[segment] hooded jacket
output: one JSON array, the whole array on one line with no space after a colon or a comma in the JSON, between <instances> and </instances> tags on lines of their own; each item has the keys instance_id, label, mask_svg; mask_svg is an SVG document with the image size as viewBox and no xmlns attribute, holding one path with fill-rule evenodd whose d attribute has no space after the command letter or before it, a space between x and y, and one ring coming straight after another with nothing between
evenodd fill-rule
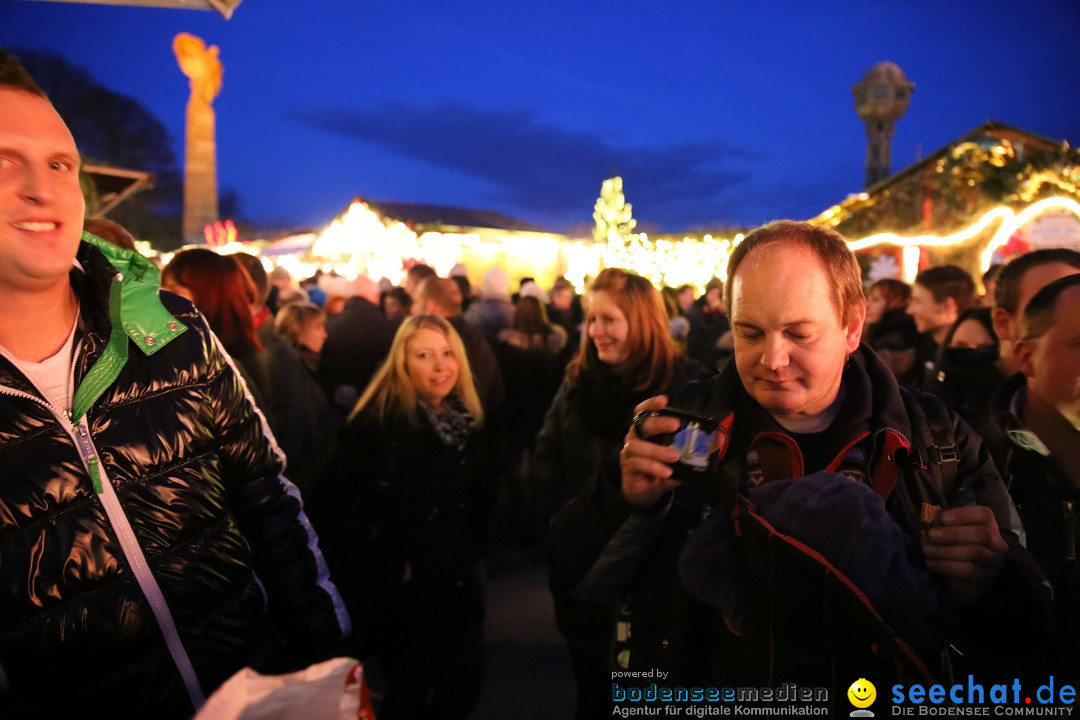
<instances>
[{"instance_id":1,"label":"hooded jacket","mask_svg":"<svg viewBox=\"0 0 1080 720\"><path fill-rule=\"evenodd\" d=\"M721 421L708 477L681 484L648 514L634 513L622 494L618 464L608 464L592 487L569 503L554 519L550 544L553 549L552 584L592 597L613 597L628 590L633 594L631 669L663 669L674 685L744 682L756 685L769 680L769 651L761 641L733 634L720 615L690 597L679 576L677 559L702 520L714 512L731 513L736 503L736 493L751 473L773 474L776 479L799 478L816 469L858 475L876 489L881 488L889 516L915 540L927 515L958 503L961 489L992 509L1010 549L1006 565L978 605L958 613L949 639L974 652L1013 652L1017 647L1039 642L1046 632L1039 615L1048 599L1041 575L1019 543L1020 524L1003 485L979 439L953 414L952 427L959 455L956 491L949 492L910 460L927 441L926 419L910 412L890 370L864 345L850 357L844 372L845 404L822 440L816 466L807 467L797 443L745 392L732 362L718 377L694 388L673 403ZM807 602L804 596L791 596L791 603Z\"/></svg>"},{"instance_id":2,"label":"hooded jacket","mask_svg":"<svg viewBox=\"0 0 1080 720\"><path fill-rule=\"evenodd\" d=\"M5 353L0 358L0 679L0 716L188 717L217 686L241 668L292 669L326 657L349 628L349 619L327 572L295 487L281 475L282 461L273 438L230 358L191 303L158 289L159 273L147 259L84 233L70 278L80 301L80 324L72 370L73 413L52 407ZM289 645L289 661L274 666L274 653Z\"/></svg>"}]
</instances>

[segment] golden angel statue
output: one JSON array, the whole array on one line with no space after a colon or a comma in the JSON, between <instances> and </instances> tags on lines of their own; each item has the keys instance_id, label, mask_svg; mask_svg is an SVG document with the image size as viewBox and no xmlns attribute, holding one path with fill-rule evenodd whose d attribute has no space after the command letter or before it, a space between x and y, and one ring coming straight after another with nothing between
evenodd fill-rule
<instances>
[{"instance_id":1,"label":"golden angel statue","mask_svg":"<svg viewBox=\"0 0 1080 720\"><path fill-rule=\"evenodd\" d=\"M191 91L193 100L197 99L209 106L221 89L223 77L223 66L219 58L219 48L215 45L207 46L202 39L188 33L178 33L173 40L173 49L181 70L189 78Z\"/></svg>"}]
</instances>

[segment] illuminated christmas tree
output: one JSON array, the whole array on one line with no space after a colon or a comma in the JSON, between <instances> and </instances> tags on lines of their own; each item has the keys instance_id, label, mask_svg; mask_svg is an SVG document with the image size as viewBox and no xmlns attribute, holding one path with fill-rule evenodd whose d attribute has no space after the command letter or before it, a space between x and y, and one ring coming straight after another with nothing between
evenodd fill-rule
<instances>
[{"instance_id":1,"label":"illuminated christmas tree","mask_svg":"<svg viewBox=\"0 0 1080 720\"><path fill-rule=\"evenodd\" d=\"M625 243L632 239L636 221L632 217L632 205L625 202L621 177L615 176L602 182L601 194L594 207L594 216L595 225L593 233L594 239L597 243L610 243L614 241Z\"/></svg>"}]
</instances>

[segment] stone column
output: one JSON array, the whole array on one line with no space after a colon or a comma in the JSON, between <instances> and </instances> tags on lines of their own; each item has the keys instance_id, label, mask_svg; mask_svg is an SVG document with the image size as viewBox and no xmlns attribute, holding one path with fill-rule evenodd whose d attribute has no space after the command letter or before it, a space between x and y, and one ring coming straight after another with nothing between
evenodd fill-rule
<instances>
[{"instance_id":1,"label":"stone column","mask_svg":"<svg viewBox=\"0 0 1080 720\"><path fill-rule=\"evenodd\" d=\"M174 37L173 49L182 72L189 78L191 91L186 112L185 155L183 200L183 235L185 243L195 243L204 241L203 227L218 220L218 198L216 172L215 115L211 103L220 91L223 77L223 67L218 57L220 49L216 46L207 47L202 39L187 33L180 33Z\"/></svg>"}]
</instances>

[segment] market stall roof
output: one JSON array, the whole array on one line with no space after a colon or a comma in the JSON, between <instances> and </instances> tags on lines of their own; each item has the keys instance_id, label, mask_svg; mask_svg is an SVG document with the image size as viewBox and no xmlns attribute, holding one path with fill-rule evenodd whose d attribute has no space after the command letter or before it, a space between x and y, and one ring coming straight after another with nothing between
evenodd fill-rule
<instances>
[{"instance_id":1,"label":"market stall roof","mask_svg":"<svg viewBox=\"0 0 1080 720\"><path fill-rule=\"evenodd\" d=\"M991 120L986 122L919 161L880 181L866 190L866 194L872 194L923 170L931 164L935 163L960 145L967 142L984 143L988 140L1007 140L1019 148L1021 153L1025 150L1053 150L1061 147L1063 143L1067 146L1067 142L1059 141L1003 123Z\"/></svg>"},{"instance_id":2,"label":"market stall roof","mask_svg":"<svg viewBox=\"0 0 1080 720\"><path fill-rule=\"evenodd\" d=\"M487 228L513 231L536 232L547 232L546 230L526 221L520 220L495 211L411 203L373 201L364 199L365 203L381 216L397 220L418 229L427 227L456 228Z\"/></svg>"},{"instance_id":3,"label":"market stall roof","mask_svg":"<svg viewBox=\"0 0 1080 720\"><path fill-rule=\"evenodd\" d=\"M150 172L127 169L97 164L84 164L81 169L93 179L98 196L100 205L95 215L99 217L103 217L122 202L139 191L153 187L155 177Z\"/></svg>"},{"instance_id":4,"label":"market stall roof","mask_svg":"<svg viewBox=\"0 0 1080 720\"><path fill-rule=\"evenodd\" d=\"M214 10L222 14L228 20L242 0L35 0L39 1L68 2L90 4L107 4L187 9Z\"/></svg>"},{"instance_id":5,"label":"market stall roof","mask_svg":"<svg viewBox=\"0 0 1080 720\"><path fill-rule=\"evenodd\" d=\"M1025 205L1045 193L1076 195L1074 175L1080 155L1064 141L1055 140L996 121L988 121L915 163L824 211L809 222L835 228L847 237L857 237L879 232L939 231L954 228L994 204Z\"/></svg>"}]
</instances>

